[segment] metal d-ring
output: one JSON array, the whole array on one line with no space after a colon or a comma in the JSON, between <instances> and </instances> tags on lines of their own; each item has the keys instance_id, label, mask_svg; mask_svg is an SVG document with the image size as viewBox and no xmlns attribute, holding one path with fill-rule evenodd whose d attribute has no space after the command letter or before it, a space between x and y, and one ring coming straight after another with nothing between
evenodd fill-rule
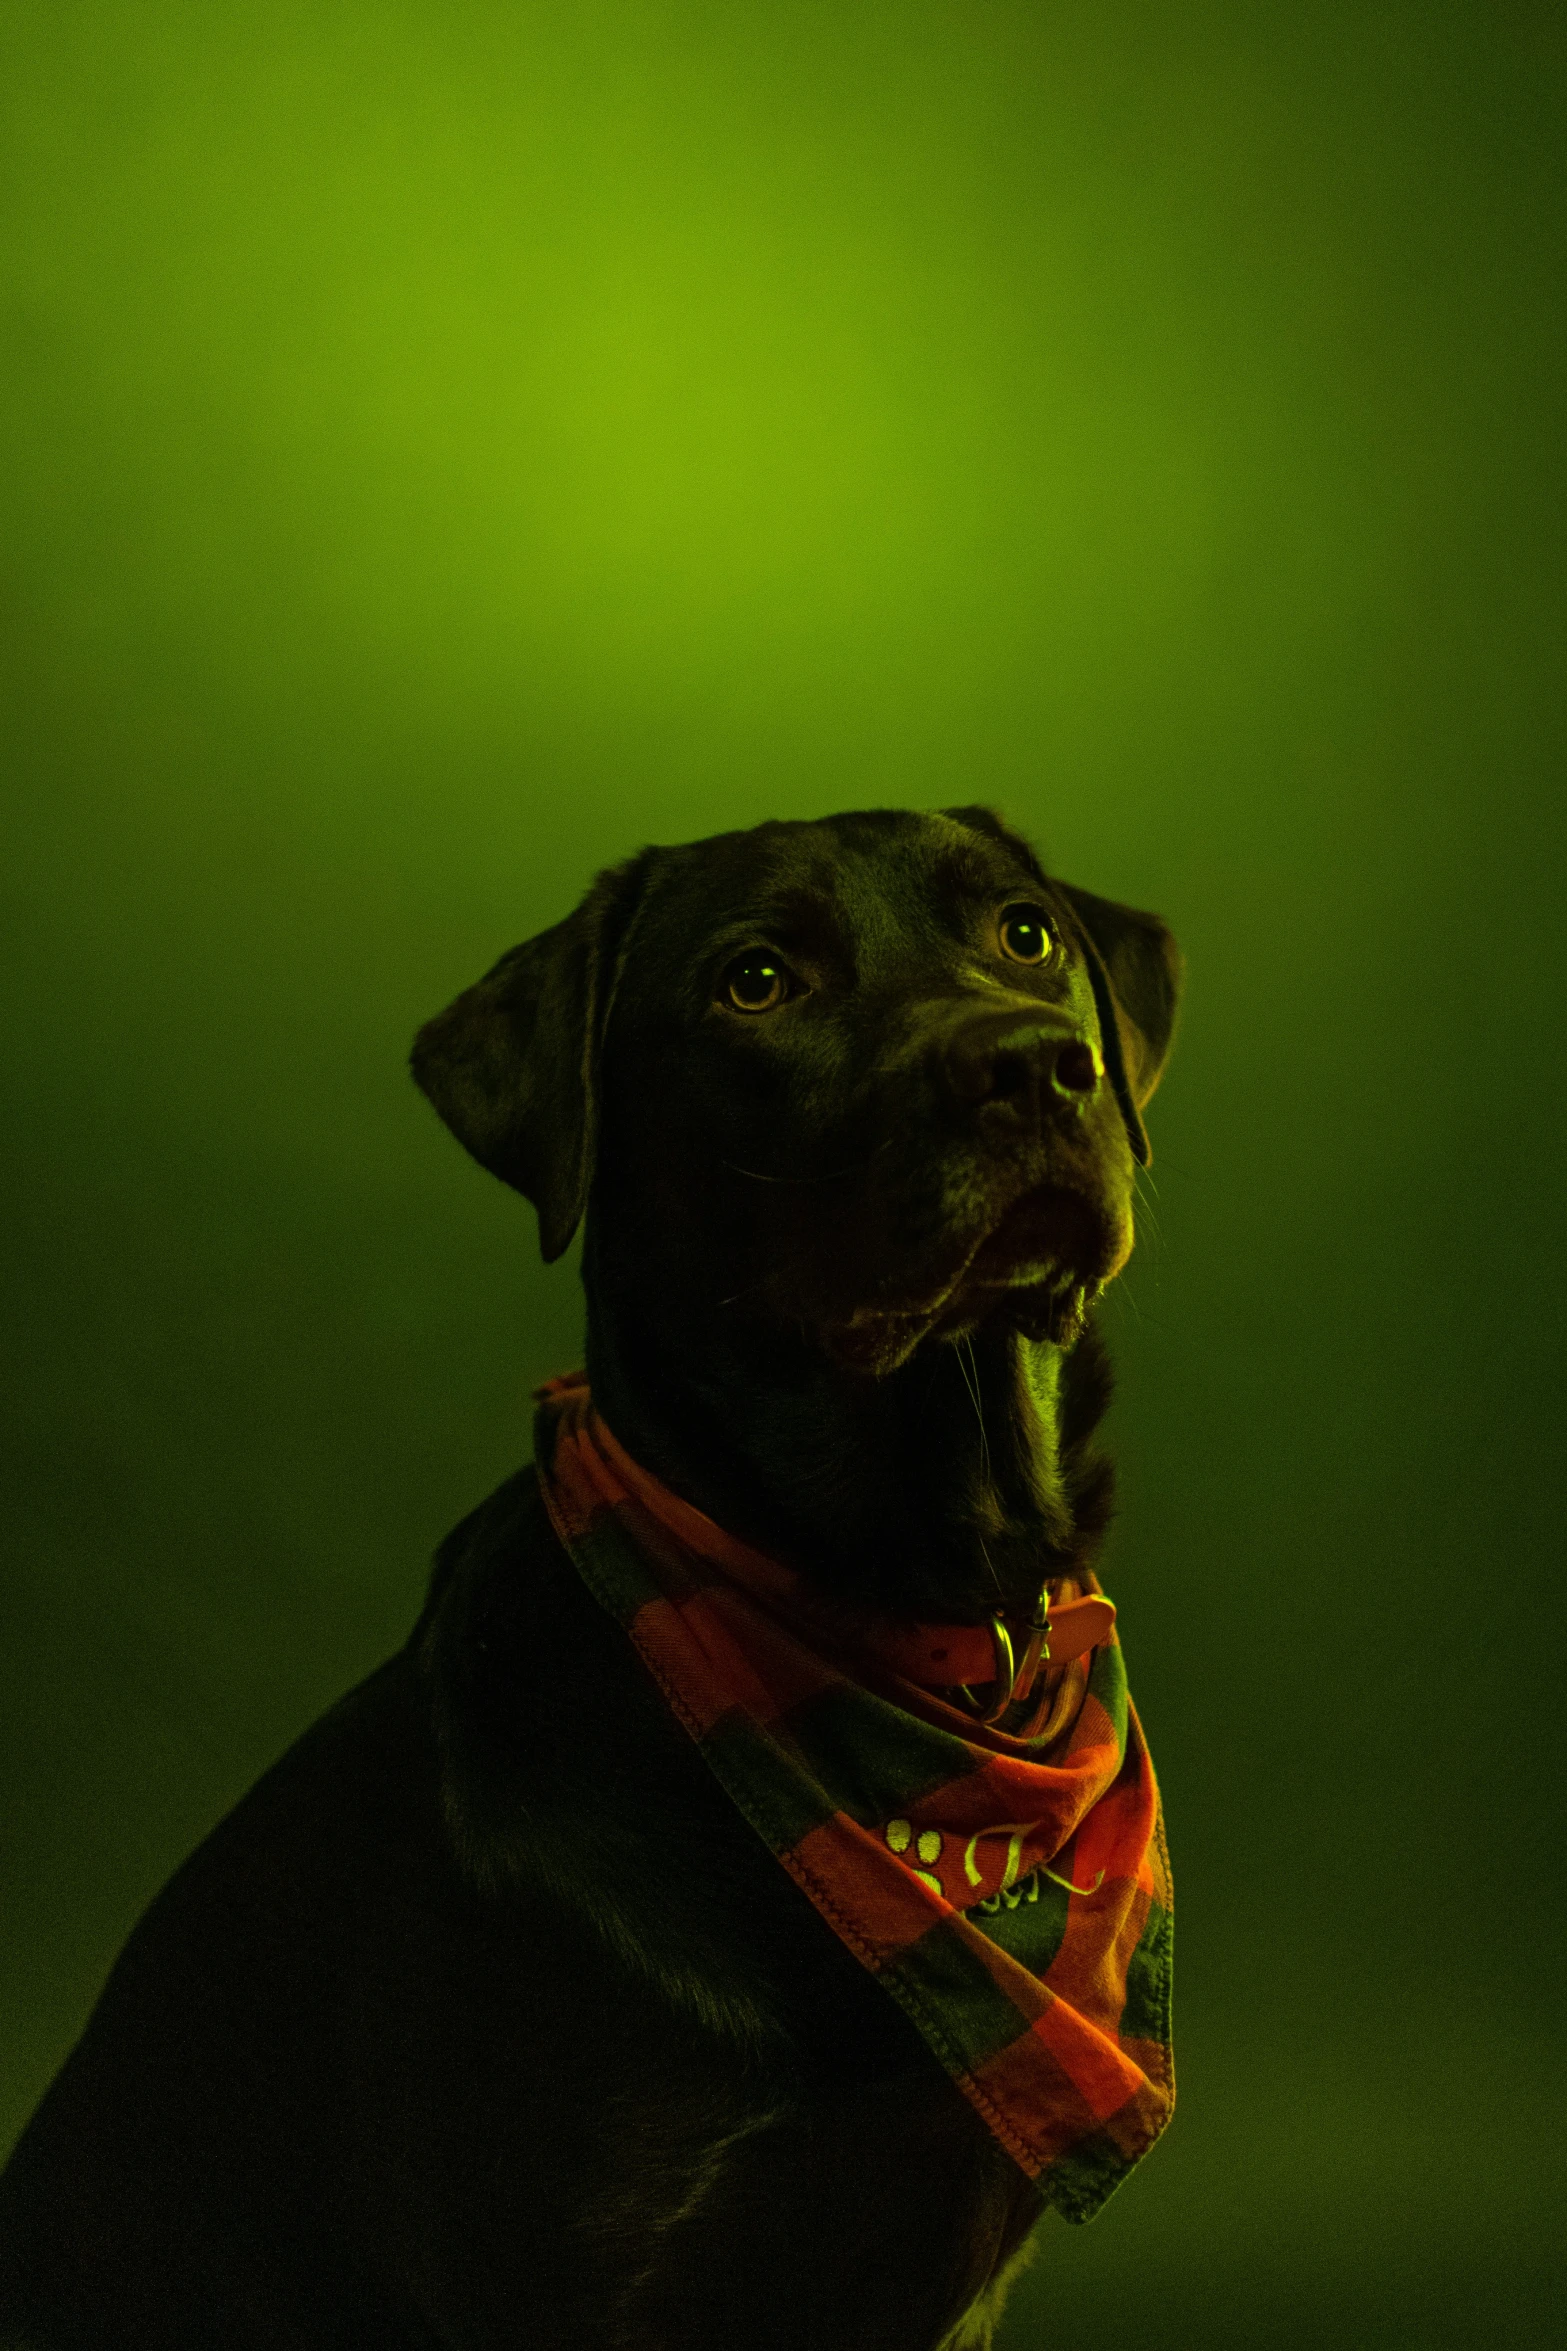
<instances>
[{"instance_id":1,"label":"metal d-ring","mask_svg":"<svg viewBox=\"0 0 1567 2351\"><path fill-rule=\"evenodd\" d=\"M969 1685L961 1685L974 1708L978 1722L988 1726L998 1721L1010 1704L1017 1676L1016 1663L1011 1638L999 1610L992 1612L989 1622L996 1667L993 1689L995 1693L988 1706L982 1707Z\"/></svg>"}]
</instances>

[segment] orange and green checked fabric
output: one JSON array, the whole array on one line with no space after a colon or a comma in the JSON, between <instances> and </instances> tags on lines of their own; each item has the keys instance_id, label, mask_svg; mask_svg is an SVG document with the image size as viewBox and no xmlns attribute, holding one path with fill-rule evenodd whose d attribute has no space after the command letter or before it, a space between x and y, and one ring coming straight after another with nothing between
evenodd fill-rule
<instances>
[{"instance_id":1,"label":"orange and green checked fabric","mask_svg":"<svg viewBox=\"0 0 1567 2351\"><path fill-rule=\"evenodd\" d=\"M1073 2221L1089 2220L1165 2126L1175 2101L1170 2041L1171 1896L1158 1792L1114 1635L1094 1653L1077 1719L1046 1746L979 1725L944 1699L845 1647L828 1610L789 1569L737 1542L633 1463L593 1411L585 1380L575 1374L540 1389L535 1462L554 1527L590 1590L623 1628L728 1795L839 1937L894 1998L1045 2202Z\"/></svg>"}]
</instances>

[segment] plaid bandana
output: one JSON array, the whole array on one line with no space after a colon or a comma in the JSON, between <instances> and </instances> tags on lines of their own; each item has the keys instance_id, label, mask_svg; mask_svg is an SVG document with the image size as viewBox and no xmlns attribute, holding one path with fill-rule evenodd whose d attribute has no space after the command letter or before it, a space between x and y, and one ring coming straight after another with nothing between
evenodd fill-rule
<instances>
[{"instance_id":1,"label":"plaid bandana","mask_svg":"<svg viewBox=\"0 0 1567 2351\"><path fill-rule=\"evenodd\" d=\"M789 1569L738 1542L631 1461L593 1410L582 1374L540 1388L535 1461L554 1528L591 1592L628 1633L670 1706L735 1804L833 1930L898 2003L1044 2201L1074 2222L1090 2219L1163 2129L1175 2101L1170 2043L1171 1895L1160 1802L1113 1628L1086 1661L1050 1667L1057 1691L1041 1736L1026 1740L985 1725L904 1673Z\"/></svg>"}]
</instances>

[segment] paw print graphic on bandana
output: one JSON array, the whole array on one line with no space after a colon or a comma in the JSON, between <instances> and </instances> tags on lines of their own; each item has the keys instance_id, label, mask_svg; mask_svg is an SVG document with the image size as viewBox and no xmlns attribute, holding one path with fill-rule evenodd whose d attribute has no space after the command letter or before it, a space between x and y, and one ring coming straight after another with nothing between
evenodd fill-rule
<instances>
[{"instance_id":1,"label":"paw print graphic on bandana","mask_svg":"<svg viewBox=\"0 0 1567 2351\"><path fill-rule=\"evenodd\" d=\"M943 1838L939 1831L928 1829L916 1833L908 1819L896 1818L887 1823L884 1831L886 1843L892 1852L908 1860L911 1844L919 1863L927 1866L916 1866L913 1860L907 1861L914 1875L935 1894L943 1896L944 1890L940 1880L931 1866L942 1856Z\"/></svg>"}]
</instances>

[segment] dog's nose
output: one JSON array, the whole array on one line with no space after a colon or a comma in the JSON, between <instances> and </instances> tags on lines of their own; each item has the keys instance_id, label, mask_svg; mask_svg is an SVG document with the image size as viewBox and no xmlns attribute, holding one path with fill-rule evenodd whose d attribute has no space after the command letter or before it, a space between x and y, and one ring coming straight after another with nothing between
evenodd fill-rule
<instances>
[{"instance_id":1,"label":"dog's nose","mask_svg":"<svg viewBox=\"0 0 1567 2351\"><path fill-rule=\"evenodd\" d=\"M1097 1046L1076 1027L1043 1007L1039 1013L991 1012L967 1020L948 1041L944 1057L947 1079L959 1102L976 1107L993 1102L1009 1102L1025 1115L1036 1116L1050 1108L1084 1108L1096 1092L1104 1073Z\"/></svg>"}]
</instances>

